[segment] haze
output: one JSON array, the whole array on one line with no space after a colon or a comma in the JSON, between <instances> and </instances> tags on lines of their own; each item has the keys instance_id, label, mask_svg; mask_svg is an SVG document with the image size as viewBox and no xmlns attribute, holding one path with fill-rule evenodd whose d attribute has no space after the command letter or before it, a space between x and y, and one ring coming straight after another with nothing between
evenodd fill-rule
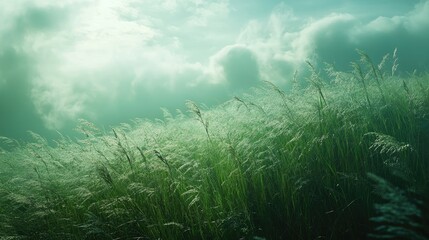
<instances>
[{"instance_id":1,"label":"haze","mask_svg":"<svg viewBox=\"0 0 429 240\"><path fill-rule=\"evenodd\" d=\"M427 71L429 60L429 1L408 0L404 1L378 0L350 1L328 0L323 1L197 0L176 0L144 1L130 0L112 1L68 0L60 1L38 0L0 1L0 135L12 138L25 139L29 130L51 137L56 136L56 130L71 135L78 119L83 118L105 127L138 118L162 118L161 108L166 108L173 112L177 109L183 109L187 99L211 106L221 103L253 86L257 86L262 80L269 80L284 88L288 87L295 71L303 72L305 60L309 60L316 65L326 62L333 63L339 70L349 70L351 61L357 60L355 48L364 50L377 62L386 54L397 48L400 60L399 67L403 74L416 70L422 72Z\"/></svg>"}]
</instances>

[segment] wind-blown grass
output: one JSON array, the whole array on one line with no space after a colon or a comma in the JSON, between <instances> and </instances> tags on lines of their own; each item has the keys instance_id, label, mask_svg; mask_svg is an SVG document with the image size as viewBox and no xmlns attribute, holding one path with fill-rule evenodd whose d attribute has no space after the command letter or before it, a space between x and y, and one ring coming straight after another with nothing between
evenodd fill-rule
<instances>
[{"instance_id":1,"label":"wind-blown grass","mask_svg":"<svg viewBox=\"0 0 429 240\"><path fill-rule=\"evenodd\" d=\"M354 73L341 73L329 67L327 75L334 78L323 80L312 63L309 87L285 92L270 82L247 95L236 98L210 110L188 101L189 114L182 113L172 114L165 111L165 119L156 121L140 120L112 128L110 132L103 132L89 122L82 120L78 128L85 138L75 141L62 137L52 148L43 137L33 133L34 142L21 143L5 138L1 139L9 148L0 152L0 239L353 239L378 238L427 239L429 183L429 77L425 75L402 78L392 76L396 69L396 52L392 70L383 76L383 64L375 66L367 55L360 51L361 63L354 63ZM411 220L406 224L400 221Z\"/></svg>"}]
</instances>

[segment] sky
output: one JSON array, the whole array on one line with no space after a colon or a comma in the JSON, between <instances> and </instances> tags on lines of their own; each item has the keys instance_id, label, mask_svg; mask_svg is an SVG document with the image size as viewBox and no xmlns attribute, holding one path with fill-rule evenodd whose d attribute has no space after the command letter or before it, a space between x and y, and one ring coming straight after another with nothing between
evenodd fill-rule
<instances>
[{"instance_id":1,"label":"sky","mask_svg":"<svg viewBox=\"0 0 429 240\"><path fill-rule=\"evenodd\" d=\"M162 107L173 112L177 109L184 109L186 99L212 106L219 104L267 79L285 88L289 87L294 71L304 71L306 59L318 66L325 62L333 63L339 70L350 70L350 62L358 59L355 49L366 51L377 63L386 54L398 48L399 68L402 72L428 71L429 61L429 1L415 0L317 0L284 1L270 0L93 0L16 0L12 1L0 0L0 135L17 139L24 139L29 136L28 129L50 138L58 136L57 131L71 135L78 119L83 118L105 128L136 118L162 118Z\"/></svg>"}]
</instances>

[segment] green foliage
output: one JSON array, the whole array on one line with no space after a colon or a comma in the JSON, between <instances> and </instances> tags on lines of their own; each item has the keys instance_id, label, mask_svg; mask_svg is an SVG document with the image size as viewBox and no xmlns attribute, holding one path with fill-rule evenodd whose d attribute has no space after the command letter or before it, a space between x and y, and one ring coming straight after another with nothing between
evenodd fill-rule
<instances>
[{"instance_id":1,"label":"green foliage","mask_svg":"<svg viewBox=\"0 0 429 240\"><path fill-rule=\"evenodd\" d=\"M370 219L378 225L374 228L375 233L368 234L370 237L378 239L400 239L425 240L429 239L427 225L427 218L425 221L423 211L424 205L423 201L418 199L412 198L407 193L407 191L394 186L384 179L368 172L368 177L375 183L376 193L386 202L374 204L377 214L378 215Z\"/></svg>"},{"instance_id":2,"label":"green foliage","mask_svg":"<svg viewBox=\"0 0 429 240\"><path fill-rule=\"evenodd\" d=\"M317 69L310 62L310 86L285 92L271 82L253 91L251 95L238 96L220 106L211 109L201 108L194 102L187 102L190 116L180 112L175 116L164 109L165 119L156 121L141 120L115 127L105 133L88 121L81 120L78 129L84 137L76 141L63 137L52 146L43 137L31 132L34 142L22 143L1 137L0 162L0 239L352 239L377 238L428 239L427 203L429 184L429 84L427 75L404 78L393 76L397 67L397 58L395 50L392 69L387 74L382 71L388 60L388 54L378 66L374 64L367 54L360 52L361 62L353 64L354 71L350 74L337 71L331 66L326 67L327 75L332 81L323 80Z\"/></svg>"}]
</instances>

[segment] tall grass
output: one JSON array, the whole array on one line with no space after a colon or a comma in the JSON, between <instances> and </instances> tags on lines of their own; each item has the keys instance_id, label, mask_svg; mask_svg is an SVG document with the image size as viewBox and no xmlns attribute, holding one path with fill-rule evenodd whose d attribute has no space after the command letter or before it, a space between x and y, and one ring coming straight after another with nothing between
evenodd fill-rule
<instances>
[{"instance_id":1,"label":"tall grass","mask_svg":"<svg viewBox=\"0 0 429 240\"><path fill-rule=\"evenodd\" d=\"M343 73L329 67L328 75L336 79L322 79L314 66L310 64L310 86L287 93L270 82L247 95L237 97L217 107L208 109L188 101L189 116L179 112L176 116L164 110L165 120L137 120L131 124L122 124L105 133L89 122L81 120L78 129L84 137L76 141L63 137L52 148L42 136L32 133L34 142L21 143L5 138L1 139L9 150L0 150L0 239L354 239L377 238L427 239L429 183L429 77L425 75L402 78L393 75L397 68L396 53L389 74L384 74L385 58L382 64L375 66L369 56L360 51L361 63L354 63L354 73Z\"/></svg>"}]
</instances>

